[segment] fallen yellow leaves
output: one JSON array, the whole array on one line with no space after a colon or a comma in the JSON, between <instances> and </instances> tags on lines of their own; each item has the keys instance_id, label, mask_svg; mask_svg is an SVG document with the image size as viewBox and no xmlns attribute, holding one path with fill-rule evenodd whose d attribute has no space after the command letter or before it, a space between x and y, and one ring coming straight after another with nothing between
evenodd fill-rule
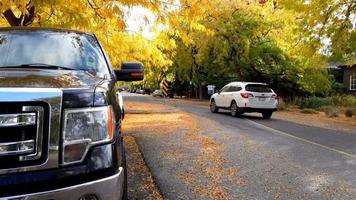
<instances>
[{"instance_id":1,"label":"fallen yellow leaves","mask_svg":"<svg viewBox=\"0 0 356 200\"><path fill-rule=\"evenodd\" d=\"M177 175L177 179L178 178L184 182L185 184L194 185L200 183L200 181L195 178L191 177L193 176L188 176L185 174L179 174L181 175Z\"/></svg>"},{"instance_id":2,"label":"fallen yellow leaves","mask_svg":"<svg viewBox=\"0 0 356 200\"><path fill-rule=\"evenodd\" d=\"M228 196L222 182L228 180L232 184L236 184L243 185L243 180L238 175L239 167L225 167L226 162L222 155L225 149L212 138L206 135L202 134L199 126L198 119L190 114L182 112L176 113L143 115L137 114L128 114L124 124L123 132L125 133L145 135L151 137L155 141L162 142L161 137L170 148L159 153L163 159L167 159L179 166L186 161L190 162L188 168L187 166L181 171L177 171L175 177L190 188L191 192L198 195L220 200L233 199ZM177 133L177 137L168 137L171 138L180 138L178 139L166 139L168 135L173 135ZM180 135L183 134L183 139Z\"/></svg>"},{"instance_id":3,"label":"fallen yellow leaves","mask_svg":"<svg viewBox=\"0 0 356 200\"><path fill-rule=\"evenodd\" d=\"M128 111L132 110L137 111L137 110L147 112L158 112L164 110L170 110L175 108L173 107L160 104L143 103L139 102L135 102L127 101L129 102L125 102L125 109Z\"/></svg>"},{"instance_id":4,"label":"fallen yellow leaves","mask_svg":"<svg viewBox=\"0 0 356 200\"><path fill-rule=\"evenodd\" d=\"M232 199L226 195L224 191L221 187L211 186L206 186L204 187L200 187L196 189L193 190L193 194L194 193L198 194L202 196L206 196L215 199L223 200L228 199Z\"/></svg>"},{"instance_id":5,"label":"fallen yellow leaves","mask_svg":"<svg viewBox=\"0 0 356 200\"><path fill-rule=\"evenodd\" d=\"M132 136L125 136L124 141L127 153L128 177L128 181L129 199L146 199L159 200L163 200L163 198L159 192L157 187L154 182L149 170L146 165L139 150L139 148L135 140Z\"/></svg>"}]
</instances>

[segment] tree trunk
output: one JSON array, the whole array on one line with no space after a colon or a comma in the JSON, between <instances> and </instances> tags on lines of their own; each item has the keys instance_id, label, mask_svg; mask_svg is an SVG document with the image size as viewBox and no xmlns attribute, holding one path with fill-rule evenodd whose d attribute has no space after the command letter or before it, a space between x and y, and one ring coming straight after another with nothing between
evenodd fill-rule
<instances>
[{"instance_id":1,"label":"tree trunk","mask_svg":"<svg viewBox=\"0 0 356 200\"><path fill-rule=\"evenodd\" d=\"M35 12L35 7L33 6L28 6L27 11L28 9L28 14L21 14L20 17L16 17L16 16L11 9L9 9L3 12L3 15L11 27L12 26L27 26L31 24L34 20L36 15Z\"/></svg>"},{"instance_id":2,"label":"tree trunk","mask_svg":"<svg viewBox=\"0 0 356 200\"><path fill-rule=\"evenodd\" d=\"M199 91L199 98L200 100L203 99L203 93L202 86L200 83L198 87Z\"/></svg>"}]
</instances>

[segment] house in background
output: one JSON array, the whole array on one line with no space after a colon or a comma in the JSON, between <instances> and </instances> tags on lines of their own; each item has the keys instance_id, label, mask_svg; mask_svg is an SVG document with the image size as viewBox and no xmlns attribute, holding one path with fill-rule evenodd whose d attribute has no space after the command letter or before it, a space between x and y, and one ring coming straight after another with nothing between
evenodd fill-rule
<instances>
[{"instance_id":1,"label":"house in background","mask_svg":"<svg viewBox=\"0 0 356 200\"><path fill-rule=\"evenodd\" d=\"M350 65L346 65L341 63L335 62L337 63L329 63L331 64L327 67L330 74L334 77L334 81L342 85L346 93L354 95L356 95L356 64Z\"/></svg>"},{"instance_id":2,"label":"house in background","mask_svg":"<svg viewBox=\"0 0 356 200\"><path fill-rule=\"evenodd\" d=\"M348 92L354 95L356 95L356 64L352 64L354 65L350 65L340 66L344 69L343 82L343 83Z\"/></svg>"}]
</instances>

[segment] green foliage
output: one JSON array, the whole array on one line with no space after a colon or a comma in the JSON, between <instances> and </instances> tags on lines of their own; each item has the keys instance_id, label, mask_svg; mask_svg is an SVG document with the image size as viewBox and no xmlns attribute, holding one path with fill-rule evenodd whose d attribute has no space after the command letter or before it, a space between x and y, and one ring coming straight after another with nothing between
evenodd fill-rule
<instances>
[{"instance_id":1,"label":"green foliage","mask_svg":"<svg viewBox=\"0 0 356 200\"><path fill-rule=\"evenodd\" d=\"M187 82L192 81L194 86L213 84L220 88L225 84L231 81L243 81L264 82L270 84L273 89L281 96L287 96L300 95L304 93L321 95L325 95L329 93L331 89L331 81L327 72L323 67L324 65L319 56L315 56L315 51L310 53L305 53L309 47L305 47L303 42L298 41L296 35L301 31L297 28L299 24L290 18L296 16L283 10L278 10L272 11L267 8L262 8L251 5L238 5L237 8L232 7L214 11L218 17L214 18L208 16L204 19L200 21L208 30L213 30L214 34L208 34L205 32L196 31L188 28L187 32L192 42L188 43L176 37L177 45L177 52L173 58L173 63L171 71L176 74L177 80L182 80ZM256 12L262 14L257 15ZM295 50L299 48L299 52Z\"/></svg>"},{"instance_id":2,"label":"green foliage","mask_svg":"<svg viewBox=\"0 0 356 200\"><path fill-rule=\"evenodd\" d=\"M310 94L318 94L325 95L330 91L332 87L328 74L327 70L321 68L309 67L305 69L304 73L300 79L298 81L302 90L307 92Z\"/></svg>"},{"instance_id":3,"label":"green foliage","mask_svg":"<svg viewBox=\"0 0 356 200\"><path fill-rule=\"evenodd\" d=\"M318 109L324 106L330 105L331 103L330 99L328 98L311 97L306 99L305 99L302 101L301 102L299 106L300 106L300 109L310 108L314 109Z\"/></svg>"},{"instance_id":4,"label":"green foliage","mask_svg":"<svg viewBox=\"0 0 356 200\"><path fill-rule=\"evenodd\" d=\"M331 101L331 103L332 105L348 107L356 107L356 97L349 95L344 95L340 96L336 96L330 97Z\"/></svg>"},{"instance_id":5,"label":"green foliage","mask_svg":"<svg viewBox=\"0 0 356 200\"><path fill-rule=\"evenodd\" d=\"M302 109L306 108L319 109L326 106L341 107L351 107L356 108L356 97L349 95L339 95L341 96L323 97L325 98L319 97L313 97L307 98L301 101L299 107Z\"/></svg>"},{"instance_id":6,"label":"green foliage","mask_svg":"<svg viewBox=\"0 0 356 200\"><path fill-rule=\"evenodd\" d=\"M314 1L312 0L307 3L305 1L285 0L280 1L280 5L285 7L286 9L291 10L297 13L303 29L304 41L308 42L313 47L319 50L328 56L328 59L333 61L348 62L351 64L355 63L356 35L356 31L354 23L354 17L356 13L356 4L354 0L337 0L339 1L332 0ZM329 39L330 43L325 46L325 41Z\"/></svg>"}]
</instances>

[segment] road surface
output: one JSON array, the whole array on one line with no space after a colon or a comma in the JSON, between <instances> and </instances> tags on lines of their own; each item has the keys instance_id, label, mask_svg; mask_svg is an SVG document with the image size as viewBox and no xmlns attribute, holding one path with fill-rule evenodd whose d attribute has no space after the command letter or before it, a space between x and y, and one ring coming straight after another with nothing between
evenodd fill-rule
<instances>
[{"instance_id":1,"label":"road surface","mask_svg":"<svg viewBox=\"0 0 356 200\"><path fill-rule=\"evenodd\" d=\"M225 149L220 154L225 161L224 166L238 166L238 176L243 180L243 184L232 184L221 180L229 199L356 199L356 134L308 126L286 121L274 119L264 120L260 117L248 116L241 118L232 118L227 111L217 114L211 113L209 109L198 106L183 104L176 104L176 108L190 113L198 119L202 134L212 138ZM137 135L137 139L148 166L152 173L163 196L169 199L214 199L214 197L202 197L193 195L191 187L185 187L176 179L169 176L178 169L166 167L158 151L167 151L167 147L160 147L159 140L151 140L143 135ZM167 103L167 100L138 95L126 95L123 101L133 101L149 103ZM188 168L186 164L182 164L181 168Z\"/></svg>"}]
</instances>

